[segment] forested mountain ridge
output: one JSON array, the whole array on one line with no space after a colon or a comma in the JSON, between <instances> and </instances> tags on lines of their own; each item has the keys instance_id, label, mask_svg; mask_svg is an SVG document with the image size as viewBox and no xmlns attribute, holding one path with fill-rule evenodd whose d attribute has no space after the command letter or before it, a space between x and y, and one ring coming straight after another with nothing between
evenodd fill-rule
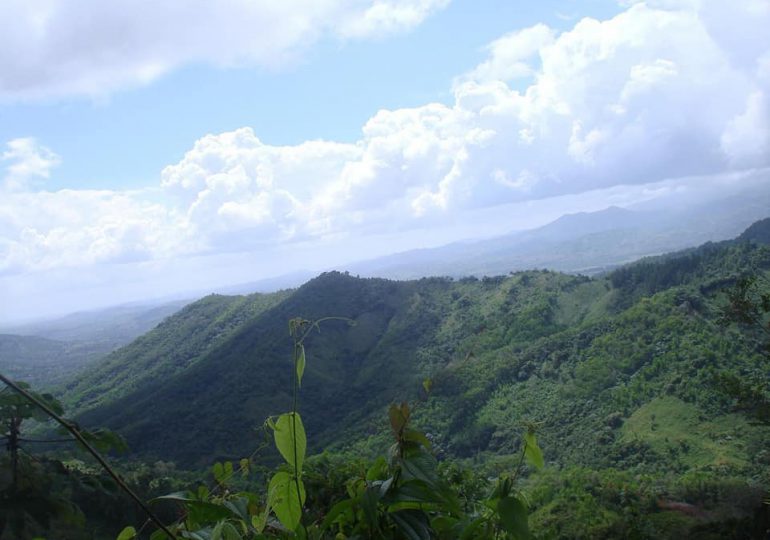
<instances>
[{"instance_id":1,"label":"forested mountain ridge","mask_svg":"<svg viewBox=\"0 0 770 540\"><path fill-rule=\"evenodd\" d=\"M286 337L286 320L295 316L314 319L330 315L351 318L356 326L330 321L310 342L301 405L313 449L358 442L365 449L367 434L380 432L383 407L394 400L415 398L425 376L435 379L434 395L421 407L423 420L443 450L458 456L510 452L516 443L516 425L526 419L543 421L542 438L556 463L614 466L643 455L629 449L651 434L622 431L662 403L679 408L682 414L708 414L745 428L739 450L710 446L697 464L711 464L731 453L733 466L750 467L748 454L768 433L728 417L730 400L713 389L713 370L756 370L762 360L752 340L715 325L719 291L744 273L770 268L770 251L754 242L736 241L708 245L678 254L644 260L597 279L536 270L482 280L434 278L403 282L327 273L282 296L259 296L262 308L232 320L227 332L212 331L224 308L244 302L243 297L206 297L116 354L97 371L66 389L64 399L82 413L79 420L89 425L106 425L125 435L136 454L176 460L188 465L202 465L216 458L248 455L258 444L253 430L269 415L288 408L290 342ZM187 346L197 353L176 364L170 354ZM599 440L604 442L598 451L586 451Z\"/></svg>"},{"instance_id":2,"label":"forested mountain ridge","mask_svg":"<svg viewBox=\"0 0 770 540\"><path fill-rule=\"evenodd\" d=\"M151 331L108 356L90 371L70 379L60 391L64 393L73 412L83 411L105 402L114 401L137 389L158 384L187 368L228 337L248 320L281 300L287 293L279 292L271 295L255 294L237 297L211 295L185 307L165 320Z\"/></svg>"}]
</instances>

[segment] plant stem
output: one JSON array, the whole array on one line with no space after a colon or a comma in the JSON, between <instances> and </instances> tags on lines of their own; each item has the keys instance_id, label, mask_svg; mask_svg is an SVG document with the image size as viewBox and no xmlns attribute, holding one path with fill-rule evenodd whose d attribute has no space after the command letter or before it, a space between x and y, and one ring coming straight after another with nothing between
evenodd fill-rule
<instances>
[{"instance_id":1,"label":"plant stem","mask_svg":"<svg viewBox=\"0 0 770 540\"><path fill-rule=\"evenodd\" d=\"M299 477L299 473L297 449L297 444L296 423L298 404L298 382L297 367L299 351L303 341L297 341L296 334L294 338L293 363L293 388L292 411L292 441L294 460L294 479L300 511L300 524L304 528L302 521L302 505L301 487Z\"/></svg>"}]
</instances>

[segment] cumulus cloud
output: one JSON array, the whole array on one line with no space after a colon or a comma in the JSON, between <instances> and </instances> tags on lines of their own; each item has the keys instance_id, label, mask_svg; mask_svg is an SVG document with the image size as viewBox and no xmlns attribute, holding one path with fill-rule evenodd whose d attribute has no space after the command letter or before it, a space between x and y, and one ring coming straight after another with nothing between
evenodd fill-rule
<instances>
[{"instance_id":1,"label":"cumulus cloud","mask_svg":"<svg viewBox=\"0 0 770 540\"><path fill-rule=\"evenodd\" d=\"M639 186L679 177L708 177L742 169L770 167L770 34L756 30L770 27L770 11L754 0L733 1L727 14L718 0L635 3L610 20L583 19L563 34L540 25L504 36L489 46L489 58L455 81L453 103L377 112L364 126L358 142L310 141L294 146L267 146L248 128L201 138L179 162L163 169L159 188L135 194L96 192L20 193L0 203L0 235L7 268L50 267L82 261L115 261L229 251L266 250L281 243L354 235L394 234L406 230L435 230L462 216L517 203L627 185Z\"/></svg>"},{"instance_id":2,"label":"cumulus cloud","mask_svg":"<svg viewBox=\"0 0 770 540\"><path fill-rule=\"evenodd\" d=\"M49 178L51 169L60 164L61 160L59 156L46 147L40 144L32 137L12 139L6 143L6 150L0 153L0 162L7 162L4 179L4 187L9 190L18 190L27 188L30 184L36 180Z\"/></svg>"},{"instance_id":3,"label":"cumulus cloud","mask_svg":"<svg viewBox=\"0 0 770 540\"><path fill-rule=\"evenodd\" d=\"M496 40L487 47L489 58L483 62L468 74L465 79L480 81L505 81L534 75L537 67L532 61L544 47L553 43L555 36L555 31L544 24L538 24L531 27L508 34Z\"/></svg>"},{"instance_id":4,"label":"cumulus cloud","mask_svg":"<svg viewBox=\"0 0 770 540\"><path fill-rule=\"evenodd\" d=\"M313 0L220 0L216 2L196 0L173 0L161 2L122 0L95 2L88 0L7 0L0 3L0 99L34 99L75 95L101 96L122 88L145 84L180 66L201 62L225 67L251 65L273 67L282 65L324 36L340 39L376 37L412 28L446 4L449 0L330 0L321 2Z\"/></svg>"}]
</instances>

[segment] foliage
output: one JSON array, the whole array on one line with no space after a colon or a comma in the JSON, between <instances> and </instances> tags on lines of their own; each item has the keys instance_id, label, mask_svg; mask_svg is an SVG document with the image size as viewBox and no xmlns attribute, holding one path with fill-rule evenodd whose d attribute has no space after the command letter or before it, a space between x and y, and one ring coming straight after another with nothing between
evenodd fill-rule
<instances>
[{"instance_id":1,"label":"foliage","mask_svg":"<svg viewBox=\"0 0 770 540\"><path fill-rule=\"evenodd\" d=\"M303 475L307 444L306 436L297 407L297 394L306 365L304 342L310 331L326 318L313 322L296 317L288 323L293 341L293 409L267 422L274 435L275 446L285 462L270 478L264 499L254 492L243 491L232 494L228 485L235 472L232 462L216 463L212 469L217 485L213 492L201 485L197 490L158 497L154 501L171 501L183 507L184 517L171 527L172 533L181 537L210 540L256 538L368 538L425 540L436 537L451 539L478 538L524 540L530 538L527 522L527 504L514 487L525 459L537 468L543 468L543 456L536 439L534 426L530 426L525 433L518 466L511 475L502 475L489 496L479 499L465 499L461 505L460 493L441 474L427 437L410 426L411 412L409 404L391 405L388 415L394 441L387 460L382 456L366 466L364 475L353 476L345 482L346 496L332 504L323 518L310 522L303 518L307 495ZM126 526L118 536L118 540L131 540L140 534L134 526ZM242 459L238 470L248 476L250 460ZM155 531L153 539L166 538L164 531ZM431 385L427 380L424 385L427 392Z\"/></svg>"}]
</instances>

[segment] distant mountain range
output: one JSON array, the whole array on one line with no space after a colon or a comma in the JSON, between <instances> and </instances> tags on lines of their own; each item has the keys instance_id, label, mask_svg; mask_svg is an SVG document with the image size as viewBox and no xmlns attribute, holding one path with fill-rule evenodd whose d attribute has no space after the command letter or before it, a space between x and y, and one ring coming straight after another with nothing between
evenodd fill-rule
<instances>
[{"instance_id":1,"label":"distant mountain range","mask_svg":"<svg viewBox=\"0 0 770 540\"><path fill-rule=\"evenodd\" d=\"M340 267L356 275L400 279L411 279L433 275L460 277L469 275L484 276L503 275L513 271L542 268L572 273L594 275L647 256L679 250L709 241L719 241L734 237L753 222L770 215L770 193L763 190L707 203L676 211L633 209L626 209L613 206L598 212L568 214L542 227L489 239L454 243L440 247L408 251Z\"/></svg>"},{"instance_id":2,"label":"distant mountain range","mask_svg":"<svg viewBox=\"0 0 770 540\"><path fill-rule=\"evenodd\" d=\"M188 301L175 301L166 303L117 306L100 310L81 312L54 319L0 329L0 372L16 379L24 380L38 387L50 387L63 381L65 377L71 377L86 366L103 358L111 352L150 330L167 317L185 305Z\"/></svg>"}]
</instances>

